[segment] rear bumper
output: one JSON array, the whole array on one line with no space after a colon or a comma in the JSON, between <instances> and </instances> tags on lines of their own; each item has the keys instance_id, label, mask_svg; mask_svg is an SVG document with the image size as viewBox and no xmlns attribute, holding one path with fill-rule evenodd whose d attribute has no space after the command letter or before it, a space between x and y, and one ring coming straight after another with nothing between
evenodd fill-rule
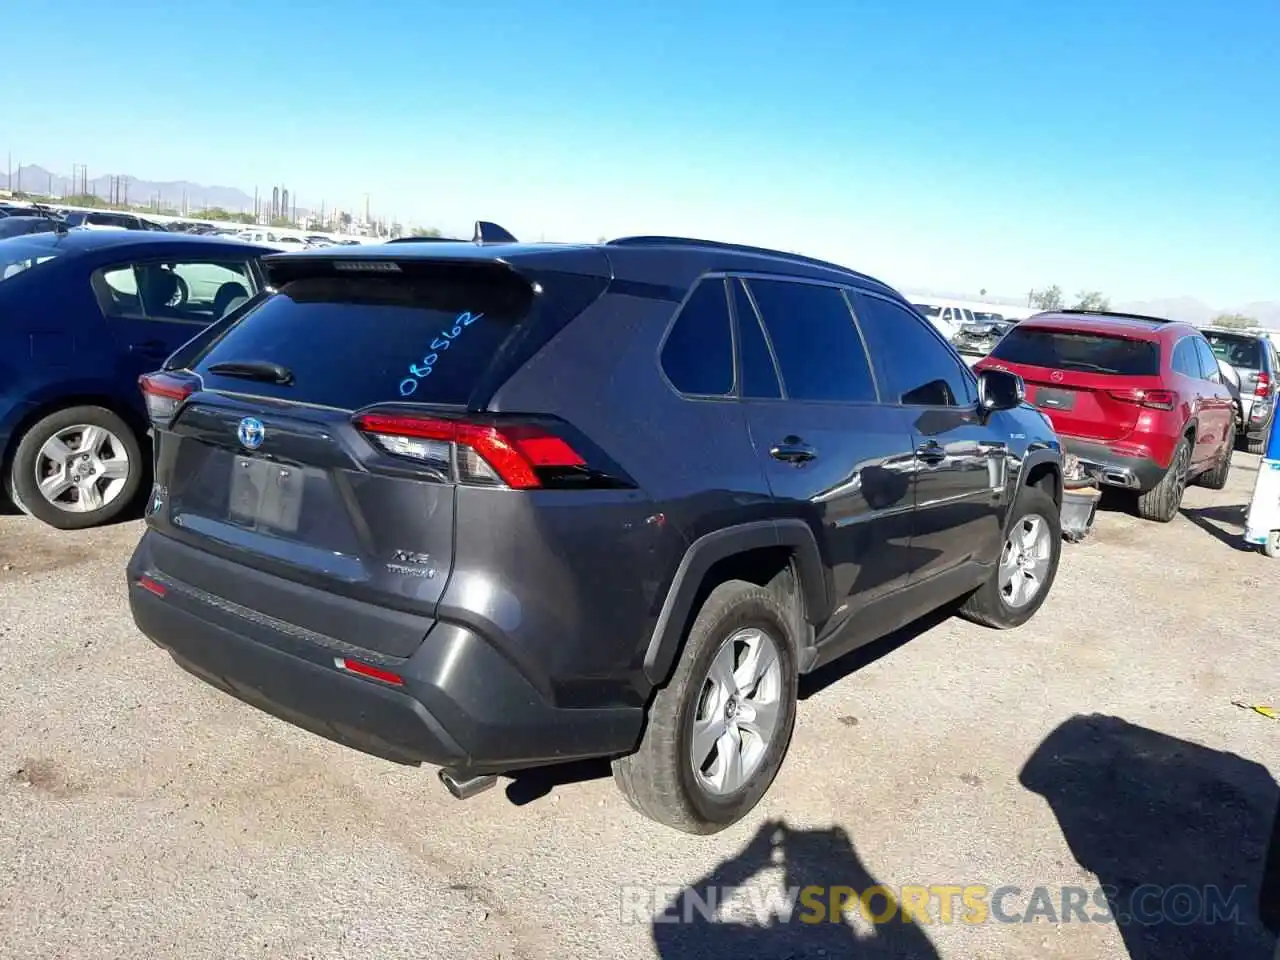
<instances>
[{"instance_id":1,"label":"rear bumper","mask_svg":"<svg viewBox=\"0 0 1280 960\"><path fill-rule=\"evenodd\" d=\"M643 710L638 707L568 709L549 702L500 654L473 631L459 625L437 622L416 652L403 660L358 648L339 638L321 637L203 593L199 588L170 579L151 565L149 539L160 535L147 531L128 566L130 608L138 628L190 672L209 683L277 717L348 746L398 763L442 765L476 773L502 772L572 760L621 754L633 750L642 729ZM395 685L351 674L335 665L342 658L353 659L399 676L404 683ZM141 577L150 577L165 595L139 585Z\"/></svg>"},{"instance_id":2,"label":"rear bumper","mask_svg":"<svg viewBox=\"0 0 1280 960\"><path fill-rule=\"evenodd\" d=\"M1159 483L1167 469L1153 459L1118 453L1104 444L1060 435L1064 451L1077 457L1086 475L1102 485L1143 492L1151 489Z\"/></svg>"}]
</instances>

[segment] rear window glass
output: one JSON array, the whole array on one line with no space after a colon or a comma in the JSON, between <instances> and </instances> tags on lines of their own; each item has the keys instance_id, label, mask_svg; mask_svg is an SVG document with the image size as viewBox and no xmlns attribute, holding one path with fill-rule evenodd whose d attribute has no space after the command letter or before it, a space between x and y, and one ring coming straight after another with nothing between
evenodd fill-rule
<instances>
[{"instance_id":1,"label":"rear window glass","mask_svg":"<svg viewBox=\"0 0 1280 960\"><path fill-rule=\"evenodd\" d=\"M1203 334L1208 341L1216 357L1236 367L1254 370L1262 369L1263 365L1261 342L1256 338L1208 331Z\"/></svg>"},{"instance_id":2,"label":"rear window glass","mask_svg":"<svg viewBox=\"0 0 1280 960\"><path fill-rule=\"evenodd\" d=\"M428 279L369 277L329 277L297 279L282 285L278 292L230 326L194 364L208 387L349 409L389 402L464 404L529 309L532 293L525 282L488 273L484 278ZM285 366L293 375L293 384L283 385L208 373L209 366L227 361L267 361Z\"/></svg>"},{"instance_id":3,"label":"rear window glass","mask_svg":"<svg viewBox=\"0 0 1280 960\"><path fill-rule=\"evenodd\" d=\"M935 318L941 315L941 308L937 306L924 304L913 304L914 308L925 317L930 318Z\"/></svg>"},{"instance_id":4,"label":"rear window glass","mask_svg":"<svg viewBox=\"0 0 1280 960\"><path fill-rule=\"evenodd\" d=\"M36 266L53 260L62 251L46 239L29 241L21 237L12 237L4 240L0 247L0 282L13 278Z\"/></svg>"},{"instance_id":5,"label":"rear window glass","mask_svg":"<svg viewBox=\"0 0 1280 960\"><path fill-rule=\"evenodd\" d=\"M1123 376L1152 376L1160 374L1159 347L1154 342L1081 332L1047 330L1019 326L1013 328L992 351L992 357L1011 363Z\"/></svg>"}]
</instances>

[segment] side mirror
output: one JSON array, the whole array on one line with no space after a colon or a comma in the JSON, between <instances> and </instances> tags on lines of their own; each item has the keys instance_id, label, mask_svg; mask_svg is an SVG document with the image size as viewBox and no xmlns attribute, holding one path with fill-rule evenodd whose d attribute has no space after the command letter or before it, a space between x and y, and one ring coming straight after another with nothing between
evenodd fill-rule
<instances>
[{"instance_id":1,"label":"side mirror","mask_svg":"<svg viewBox=\"0 0 1280 960\"><path fill-rule=\"evenodd\" d=\"M978 376L978 391L980 412L985 416L997 411L1015 409L1025 400L1026 392L1024 382L1020 376L1004 370L987 369L980 372Z\"/></svg>"}]
</instances>

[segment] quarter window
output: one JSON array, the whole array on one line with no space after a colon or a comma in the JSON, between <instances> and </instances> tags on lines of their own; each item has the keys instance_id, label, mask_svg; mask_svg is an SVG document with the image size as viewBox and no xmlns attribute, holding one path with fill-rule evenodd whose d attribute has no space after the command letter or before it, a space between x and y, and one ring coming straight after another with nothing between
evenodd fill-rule
<instances>
[{"instance_id":1,"label":"quarter window","mask_svg":"<svg viewBox=\"0 0 1280 960\"><path fill-rule=\"evenodd\" d=\"M1174 349L1171 361L1172 368L1178 373L1196 379L1203 379L1203 374L1195 347L1194 338L1188 336L1179 341Z\"/></svg>"},{"instance_id":2,"label":"quarter window","mask_svg":"<svg viewBox=\"0 0 1280 960\"><path fill-rule=\"evenodd\" d=\"M734 367L731 323L727 304L725 282L721 279L707 279L699 284L683 307L663 346L661 357L662 368L673 386L682 393L699 396L724 396L732 391L734 383Z\"/></svg>"},{"instance_id":3,"label":"quarter window","mask_svg":"<svg viewBox=\"0 0 1280 960\"><path fill-rule=\"evenodd\" d=\"M796 401L874 402L877 395L867 356L850 310L842 292L834 287L788 281L750 279L747 285L757 305L776 355L787 397Z\"/></svg>"},{"instance_id":4,"label":"quarter window","mask_svg":"<svg viewBox=\"0 0 1280 960\"><path fill-rule=\"evenodd\" d=\"M1199 358L1203 379L1218 383L1222 382L1222 375L1217 358L1206 340L1200 337L1194 337L1195 350Z\"/></svg>"},{"instance_id":5,"label":"quarter window","mask_svg":"<svg viewBox=\"0 0 1280 960\"><path fill-rule=\"evenodd\" d=\"M953 407L976 401L976 390L971 375L956 356L917 314L884 298L857 292L854 299L860 325L876 364L886 402L908 405Z\"/></svg>"},{"instance_id":6,"label":"quarter window","mask_svg":"<svg viewBox=\"0 0 1280 960\"><path fill-rule=\"evenodd\" d=\"M737 321L741 378L740 396L747 399L777 399L781 397L781 389L775 365L760 324L758 316L740 280L732 280L734 310Z\"/></svg>"}]
</instances>

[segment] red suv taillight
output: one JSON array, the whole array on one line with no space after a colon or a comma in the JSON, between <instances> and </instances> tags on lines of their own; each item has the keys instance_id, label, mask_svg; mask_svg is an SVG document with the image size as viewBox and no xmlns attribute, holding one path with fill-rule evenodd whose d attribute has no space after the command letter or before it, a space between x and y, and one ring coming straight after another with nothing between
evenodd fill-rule
<instances>
[{"instance_id":1,"label":"red suv taillight","mask_svg":"<svg viewBox=\"0 0 1280 960\"><path fill-rule=\"evenodd\" d=\"M353 425L384 451L395 456L414 460L460 483L527 489L545 486L544 473L548 470L573 470L586 467L586 461L565 439L541 427L527 424L497 425L406 414L365 413L354 416Z\"/></svg>"},{"instance_id":2,"label":"red suv taillight","mask_svg":"<svg viewBox=\"0 0 1280 960\"><path fill-rule=\"evenodd\" d=\"M139 384L143 394L149 416L153 423L162 424L168 422L175 414L184 401L198 388L198 383L194 378L178 374L158 372L144 375L139 378Z\"/></svg>"},{"instance_id":3,"label":"red suv taillight","mask_svg":"<svg viewBox=\"0 0 1280 960\"><path fill-rule=\"evenodd\" d=\"M1112 390L1108 391L1109 395L1115 399L1125 402L1134 403L1144 407L1161 410L1171 410L1177 405L1177 397L1175 393L1169 390L1159 389L1130 388Z\"/></svg>"},{"instance_id":4,"label":"red suv taillight","mask_svg":"<svg viewBox=\"0 0 1280 960\"><path fill-rule=\"evenodd\" d=\"M1255 376L1255 384L1254 395L1257 397L1268 397L1270 394L1270 377L1268 373L1264 371L1260 371Z\"/></svg>"}]
</instances>

